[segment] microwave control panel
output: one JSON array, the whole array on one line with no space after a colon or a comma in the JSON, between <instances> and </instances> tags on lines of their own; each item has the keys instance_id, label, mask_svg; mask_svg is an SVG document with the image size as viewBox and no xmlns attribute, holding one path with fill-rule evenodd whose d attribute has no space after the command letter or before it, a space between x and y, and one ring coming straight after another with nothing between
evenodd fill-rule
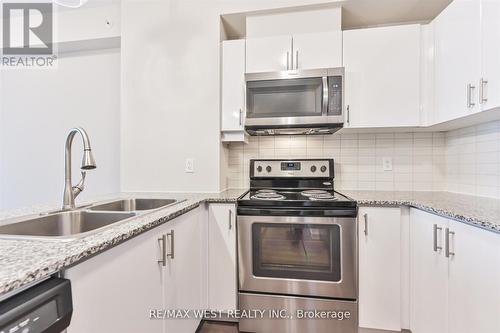
<instances>
[{"instance_id":1,"label":"microwave control panel","mask_svg":"<svg viewBox=\"0 0 500 333\"><path fill-rule=\"evenodd\" d=\"M328 109L328 116L338 116L342 115L342 108L343 102L342 104L343 92L342 94L343 88L343 81L342 76L329 76L328 79L329 90Z\"/></svg>"}]
</instances>

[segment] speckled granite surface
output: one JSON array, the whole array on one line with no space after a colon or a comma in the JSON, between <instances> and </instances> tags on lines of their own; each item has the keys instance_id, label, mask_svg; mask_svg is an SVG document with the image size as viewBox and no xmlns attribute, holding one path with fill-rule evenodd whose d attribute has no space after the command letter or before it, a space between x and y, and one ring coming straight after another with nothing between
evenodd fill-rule
<instances>
[{"instance_id":1,"label":"speckled granite surface","mask_svg":"<svg viewBox=\"0 0 500 333\"><path fill-rule=\"evenodd\" d=\"M491 198L479 197L447 192L430 192L418 191L414 192L394 191L343 191L341 192L357 200L360 205L391 206L399 206L403 205L413 207L445 217L454 219L495 232L500 233L500 200Z\"/></svg>"},{"instance_id":2,"label":"speckled granite surface","mask_svg":"<svg viewBox=\"0 0 500 333\"><path fill-rule=\"evenodd\" d=\"M234 202L246 190L230 190L219 193L211 194L189 194L183 193L175 194L171 193L167 194L136 193L122 194L113 198L140 197L156 197L187 199L176 205L127 219L115 225L104 228L98 232L79 239L63 240L59 239L49 240L40 240L32 239L26 240L0 239L0 296L30 283L48 276L85 258L105 250L138 234L170 220L207 202L214 203L226 203Z\"/></svg>"},{"instance_id":3,"label":"speckled granite surface","mask_svg":"<svg viewBox=\"0 0 500 333\"><path fill-rule=\"evenodd\" d=\"M187 199L182 203L129 219L82 238L70 240L24 240L0 239L0 296L48 276L64 268L74 264L90 256L103 251L138 234L170 220L207 202L225 203L234 202L246 190L230 190L217 194L191 194L181 193L177 194L133 193L116 195L112 198L124 197L159 197ZM395 206L405 205L417 208L446 217L451 218L492 231L500 233L500 200L463 195L445 192L398 192L376 191L341 191L345 194L357 200L360 205ZM37 210L38 213L45 210Z\"/></svg>"}]
</instances>

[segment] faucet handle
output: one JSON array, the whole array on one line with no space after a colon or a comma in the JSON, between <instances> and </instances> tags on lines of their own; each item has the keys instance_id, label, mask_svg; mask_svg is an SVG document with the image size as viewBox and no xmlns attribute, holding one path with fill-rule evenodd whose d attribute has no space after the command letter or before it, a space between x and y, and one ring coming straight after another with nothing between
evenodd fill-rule
<instances>
[{"instance_id":1,"label":"faucet handle","mask_svg":"<svg viewBox=\"0 0 500 333\"><path fill-rule=\"evenodd\" d=\"M74 198L75 198L84 190L85 186L84 184L86 176L86 172L85 171L81 171L81 175L82 177L78 184L72 187L73 193Z\"/></svg>"}]
</instances>

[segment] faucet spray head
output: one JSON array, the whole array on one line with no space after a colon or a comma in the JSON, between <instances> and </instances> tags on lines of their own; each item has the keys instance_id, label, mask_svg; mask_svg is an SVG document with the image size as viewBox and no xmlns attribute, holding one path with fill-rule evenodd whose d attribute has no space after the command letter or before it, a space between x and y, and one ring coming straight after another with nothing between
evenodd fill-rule
<instances>
[{"instance_id":1,"label":"faucet spray head","mask_svg":"<svg viewBox=\"0 0 500 333\"><path fill-rule=\"evenodd\" d=\"M91 149L85 149L84 151L81 168L83 170L91 170L96 168L96 164Z\"/></svg>"}]
</instances>

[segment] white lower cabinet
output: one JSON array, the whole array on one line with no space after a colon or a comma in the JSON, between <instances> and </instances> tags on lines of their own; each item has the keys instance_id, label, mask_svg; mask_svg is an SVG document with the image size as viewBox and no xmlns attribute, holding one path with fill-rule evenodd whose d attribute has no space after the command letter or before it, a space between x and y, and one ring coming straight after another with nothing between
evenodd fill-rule
<instances>
[{"instance_id":1,"label":"white lower cabinet","mask_svg":"<svg viewBox=\"0 0 500 333\"><path fill-rule=\"evenodd\" d=\"M447 298L447 262L443 254L444 245L443 240L444 231L447 225L447 219L415 209L410 209L410 218L411 266L410 270L411 274L411 306L410 325L413 333L443 333L447 332L447 314L446 310ZM434 237L434 229L436 233L436 237ZM436 243L436 249L433 248Z\"/></svg>"},{"instance_id":2,"label":"white lower cabinet","mask_svg":"<svg viewBox=\"0 0 500 333\"><path fill-rule=\"evenodd\" d=\"M449 235L450 243L449 247L451 253L449 258L448 285L448 325L450 333L468 333L472 332L489 333L500 333L500 235L455 221L449 220L449 231L453 233Z\"/></svg>"},{"instance_id":3,"label":"white lower cabinet","mask_svg":"<svg viewBox=\"0 0 500 333\"><path fill-rule=\"evenodd\" d=\"M206 287L205 283L207 279L204 268L204 264L206 260L205 232L206 222L203 218L204 209L200 208L174 219L166 224L167 235L174 232L173 236L167 237L167 255L165 271L165 291L164 298L166 303L165 308L175 310L198 310L206 308ZM193 316L188 319L173 319L165 320L166 328L166 333L190 333L195 332L201 319Z\"/></svg>"},{"instance_id":4,"label":"white lower cabinet","mask_svg":"<svg viewBox=\"0 0 500 333\"><path fill-rule=\"evenodd\" d=\"M237 309L237 275L236 252L236 208L234 204L209 204L209 211L208 223L209 233L209 299L209 308L212 310L218 310L223 311Z\"/></svg>"},{"instance_id":5,"label":"white lower cabinet","mask_svg":"<svg viewBox=\"0 0 500 333\"><path fill-rule=\"evenodd\" d=\"M411 271L412 275L411 308L411 332L416 333L469 333L474 332L487 333L500 332L500 269L500 235L453 220L441 217L411 208Z\"/></svg>"},{"instance_id":6,"label":"white lower cabinet","mask_svg":"<svg viewBox=\"0 0 500 333\"><path fill-rule=\"evenodd\" d=\"M157 261L160 257L161 251L158 240L165 228L161 226L104 252L65 271L65 278L71 279L73 304L73 314L68 333L85 333L92 332L96 333L115 332L127 333L146 332L162 332L162 320L149 320L149 310L164 308L163 290L165 283L164 271Z\"/></svg>"},{"instance_id":7,"label":"white lower cabinet","mask_svg":"<svg viewBox=\"0 0 500 333\"><path fill-rule=\"evenodd\" d=\"M401 208L390 208L362 207L359 211L359 326L366 328L400 331L402 327L401 322L401 243Z\"/></svg>"},{"instance_id":8,"label":"white lower cabinet","mask_svg":"<svg viewBox=\"0 0 500 333\"><path fill-rule=\"evenodd\" d=\"M71 280L74 312L68 333L101 333L118 332L122 333L157 332L193 333L198 325L200 319L178 320L158 320L150 319L150 310L175 309L196 309L205 308L204 300L206 275L203 271L205 256L203 233L202 209L198 208L106 251L65 271L65 277ZM166 258L165 267L158 261L163 259L164 254L172 254L172 249L174 256ZM165 250L161 240L168 233Z\"/></svg>"}]
</instances>

